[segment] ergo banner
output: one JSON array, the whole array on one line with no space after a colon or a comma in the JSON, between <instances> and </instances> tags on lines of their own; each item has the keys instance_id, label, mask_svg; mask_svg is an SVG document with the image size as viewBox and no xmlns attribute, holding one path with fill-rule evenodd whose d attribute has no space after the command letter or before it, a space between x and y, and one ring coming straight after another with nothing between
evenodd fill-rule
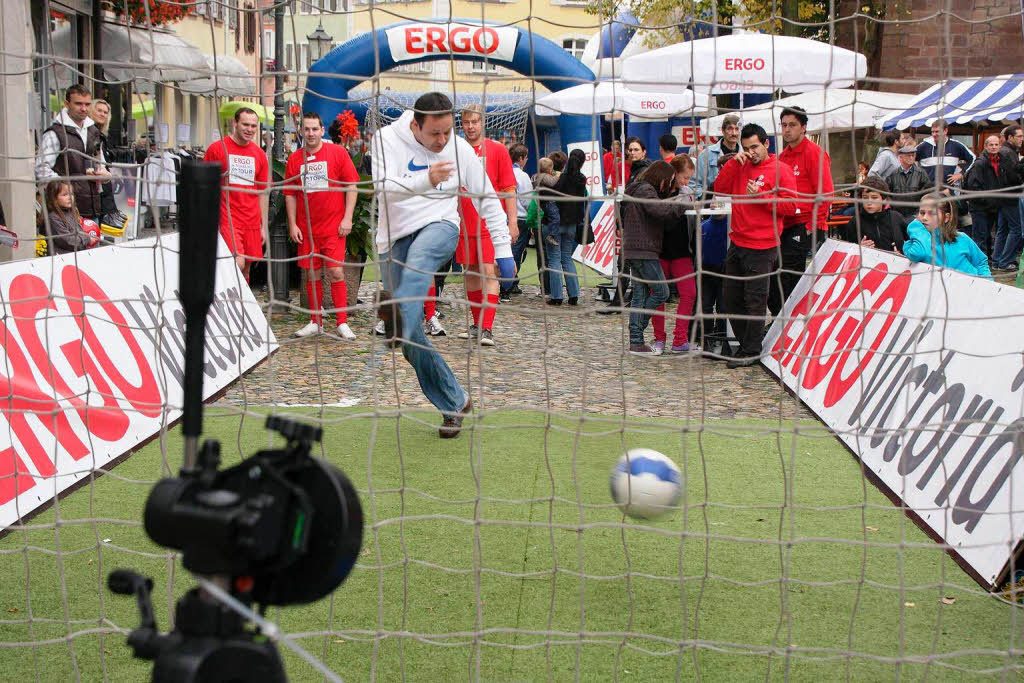
<instances>
[{"instance_id":1,"label":"ergo banner","mask_svg":"<svg viewBox=\"0 0 1024 683\"><path fill-rule=\"evenodd\" d=\"M882 482L989 587L995 586L1024 532L1024 357L1024 290L922 264L912 264L899 255L830 240L820 250L763 341L764 365L818 415Z\"/></svg>"},{"instance_id":2,"label":"ergo banner","mask_svg":"<svg viewBox=\"0 0 1024 683\"><path fill-rule=\"evenodd\" d=\"M0 266L0 329L4 359L0 372L5 400L0 419L0 529L6 528L98 468L139 445L180 416L183 394L184 313L176 294L178 279L178 236L174 234L71 254L7 263ZM216 290L207 325L204 399L227 386L278 347L260 306L245 283L223 240L219 240Z\"/></svg>"},{"instance_id":3,"label":"ergo banner","mask_svg":"<svg viewBox=\"0 0 1024 683\"><path fill-rule=\"evenodd\" d=\"M466 55L512 62L520 33L515 27L448 23L410 23L387 29L386 34L392 57L397 62L413 60L433 55Z\"/></svg>"}]
</instances>

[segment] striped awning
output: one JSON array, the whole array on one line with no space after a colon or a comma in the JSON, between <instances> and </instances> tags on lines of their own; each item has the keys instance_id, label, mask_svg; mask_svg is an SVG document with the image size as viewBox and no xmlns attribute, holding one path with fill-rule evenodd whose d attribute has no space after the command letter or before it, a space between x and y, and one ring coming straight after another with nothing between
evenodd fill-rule
<instances>
[{"instance_id":1,"label":"striped awning","mask_svg":"<svg viewBox=\"0 0 1024 683\"><path fill-rule=\"evenodd\" d=\"M962 124L986 120L995 122L1014 121L1024 117L1024 74L1007 74L992 77L948 80L938 83L916 97L905 110L888 115L875 125L884 130L913 128L931 125L937 118L943 118L950 124Z\"/></svg>"}]
</instances>

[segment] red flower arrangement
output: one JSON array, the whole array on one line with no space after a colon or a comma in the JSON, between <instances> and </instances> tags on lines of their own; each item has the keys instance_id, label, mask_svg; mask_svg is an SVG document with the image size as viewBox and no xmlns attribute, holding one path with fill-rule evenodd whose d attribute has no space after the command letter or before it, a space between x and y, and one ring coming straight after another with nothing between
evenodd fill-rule
<instances>
[{"instance_id":1,"label":"red flower arrangement","mask_svg":"<svg viewBox=\"0 0 1024 683\"><path fill-rule=\"evenodd\" d=\"M195 5L161 0L106 0L106 4L115 15L126 17L134 23L158 26L176 22L193 13Z\"/></svg>"},{"instance_id":2,"label":"red flower arrangement","mask_svg":"<svg viewBox=\"0 0 1024 683\"><path fill-rule=\"evenodd\" d=\"M360 137L358 122L356 118L351 110L345 110L336 116L336 120L340 123L339 132L339 136L344 143L347 144Z\"/></svg>"}]
</instances>

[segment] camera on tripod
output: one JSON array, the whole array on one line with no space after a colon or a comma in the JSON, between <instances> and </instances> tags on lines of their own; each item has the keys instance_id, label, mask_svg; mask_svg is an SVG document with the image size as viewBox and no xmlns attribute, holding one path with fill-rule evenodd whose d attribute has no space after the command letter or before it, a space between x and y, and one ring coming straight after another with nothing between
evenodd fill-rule
<instances>
[{"instance_id":1,"label":"camera on tripod","mask_svg":"<svg viewBox=\"0 0 1024 683\"><path fill-rule=\"evenodd\" d=\"M221 174L219 164L186 163L178 187L180 222L180 295L186 318L185 371L183 418L186 456L178 477L157 481L146 502L143 525L150 538L159 545L181 551L184 568L206 579L205 587L191 588L176 605L174 630L165 635L158 632L151 601L152 581L130 570L114 570L107 581L114 593L136 595L142 623L127 636L135 657L154 660L153 681L285 681L284 668L272 638L251 625L246 608L306 604L323 598L344 581L355 564L362 541L363 516L356 490L341 470L310 453L322 436L321 428L279 416L268 416L265 426L287 440L284 448L260 451L231 468L220 470L220 443L209 439L198 447L202 418L202 382L206 316L214 293Z\"/></svg>"}]
</instances>

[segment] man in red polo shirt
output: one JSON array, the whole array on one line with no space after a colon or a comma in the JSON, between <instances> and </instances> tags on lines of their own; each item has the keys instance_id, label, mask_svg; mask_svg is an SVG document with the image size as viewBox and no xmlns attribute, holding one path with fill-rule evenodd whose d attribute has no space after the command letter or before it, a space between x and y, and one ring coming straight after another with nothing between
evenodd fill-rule
<instances>
[{"instance_id":1,"label":"man in red polo shirt","mask_svg":"<svg viewBox=\"0 0 1024 683\"><path fill-rule=\"evenodd\" d=\"M300 123L304 144L289 157L286 167L287 186L284 192L291 238L298 244L299 266L307 270L306 289L312 320L294 334L298 337L308 337L323 330L323 290L321 286L321 267L326 269L336 313L337 331L342 340L354 341L357 337L347 324L347 291L342 265L345 261L346 237L351 233L359 176L346 149L342 146L324 142L324 128L320 116L313 112L305 112Z\"/></svg>"},{"instance_id":2,"label":"man in red polo shirt","mask_svg":"<svg viewBox=\"0 0 1024 683\"><path fill-rule=\"evenodd\" d=\"M508 216L508 234L492 234L483 220L479 218L469 197L463 197L460 203L462 214L462 229L455 257L464 266L466 292L473 316L473 323L467 332L458 334L461 339L478 339L482 346L494 346L492 330L500 291L498 260L512 259L511 244L518 236L515 174L510 156L505 146L498 142L484 137L484 108L474 103L461 111L461 122L465 138L480 157L492 186L500 198ZM514 267L507 277L514 277Z\"/></svg>"},{"instance_id":3,"label":"man in red polo shirt","mask_svg":"<svg viewBox=\"0 0 1024 683\"><path fill-rule=\"evenodd\" d=\"M262 258L264 245L267 240L269 196L269 166L266 153L253 141L259 130L259 119L255 111L243 106L234 114L234 126L231 135L211 144L204 155L204 161L220 163L224 176L220 218L220 231L248 283L251 263Z\"/></svg>"},{"instance_id":4,"label":"man in red polo shirt","mask_svg":"<svg viewBox=\"0 0 1024 683\"><path fill-rule=\"evenodd\" d=\"M785 108L780 116L780 126L785 147L777 159L792 168L798 194L797 213L783 218L783 231L780 237L780 274L778 280L773 279L769 295L768 308L776 316L800 279L806 267L806 260L813 244L820 246L827 237L827 221L831 197L834 191L829 155L819 146L806 137L808 116L801 107Z\"/></svg>"}]
</instances>

